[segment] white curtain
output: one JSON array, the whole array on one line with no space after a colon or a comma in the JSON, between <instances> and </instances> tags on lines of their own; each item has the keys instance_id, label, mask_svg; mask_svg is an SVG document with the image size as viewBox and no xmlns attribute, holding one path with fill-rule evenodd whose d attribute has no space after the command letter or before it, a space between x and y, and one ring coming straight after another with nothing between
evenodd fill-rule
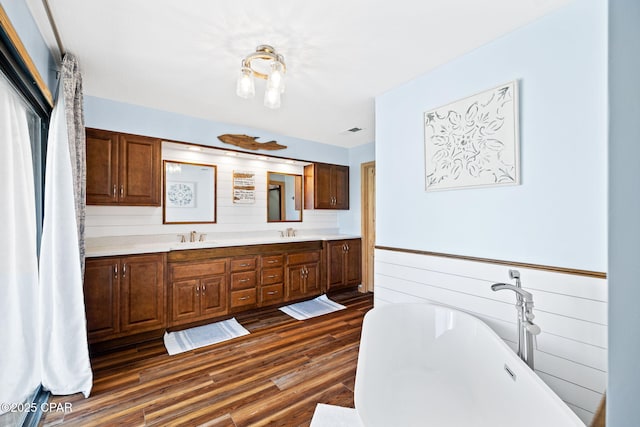
<instances>
[{"instance_id":1,"label":"white curtain","mask_svg":"<svg viewBox=\"0 0 640 427\"><path fill-rule=\"evenodd\" d=\"M79 160L76 151L70 152L70 145L74 147L77 141L69 141L69 123L79 123L77 131L84 132L82 113L76 110L82 104L81 85L77 83L79 78L76 59L67 55L63 61L58 97L51 117L46 164L44 220L40 259L40 292L39 297L42 385L56 395L63 395L81 392L88 398L92 385L92 374L89 360L83 290L83 261L79 218L85 214L76 212L76 198L74 190L76 179L72 164ZM75 116L68 120L68 114Z\"/></svg>"},{"instance_id":2,"label":"white curtain","mask_svg":"<svg viewBox=\"0 0 640 427\"><path fill-rule=\"evenodd\" d=\"M37 312L38 271L36 237L36 213L31 146L26 108L4 78L0 76L0 235L2 240L0 244L0 403L20 403L33 393L40 383ZM7 412L7 407L3 405L0 412Z\"/></svg>"}]
</instances>

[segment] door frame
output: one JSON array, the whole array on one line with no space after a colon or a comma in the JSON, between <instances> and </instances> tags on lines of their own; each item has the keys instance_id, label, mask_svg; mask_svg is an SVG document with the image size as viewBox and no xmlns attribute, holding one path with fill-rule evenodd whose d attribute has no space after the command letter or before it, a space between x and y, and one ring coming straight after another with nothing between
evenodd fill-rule
<instances>
[{"instance_id":1,"label":"door frame","mask_svg":"<svg viewBox=\"0 0 640 427\"><path fill-rule=\"evenodd\" d=\"M361 163L361 223L362 247L362 283L359 289L362 292L374 292L374 257L375 235L375 161Z\"/></svg>"}]
</instances>

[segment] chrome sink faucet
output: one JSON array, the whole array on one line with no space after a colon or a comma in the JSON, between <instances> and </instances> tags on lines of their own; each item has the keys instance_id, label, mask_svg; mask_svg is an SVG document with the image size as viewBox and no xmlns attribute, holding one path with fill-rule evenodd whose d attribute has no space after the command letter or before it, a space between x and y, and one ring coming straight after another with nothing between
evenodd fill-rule
<instances>
[{"instance_id":1,"label":"chrome sink faucet","mask_svg":"<svg viewBox=\"0 0 640 427\"><path fill-rule=\"evenodd\" d=\"M540 327L532 322L535 317L533 313L533 296L530 292L526 291L521 288L520 273L516 270L509 270L510 279L515 279L515 285L503 283L496 283L491 286L492 291L506 290L510 290L516 293L516 307L518 315L517 325L518 337L518 355L533 371L534 367L534 339L541 331Z\"/></svg>"}]
</instances>

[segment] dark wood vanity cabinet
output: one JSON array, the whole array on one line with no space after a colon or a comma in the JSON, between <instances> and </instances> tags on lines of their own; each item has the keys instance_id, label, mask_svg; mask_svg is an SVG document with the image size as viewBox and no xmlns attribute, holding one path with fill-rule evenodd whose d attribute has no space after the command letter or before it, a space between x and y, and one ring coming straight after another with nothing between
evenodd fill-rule
<instances>
[{"instance_id":1,"label":"dark wood vanity cabinet","mask_svg":"<svg viewBox=\"0 0 640 427\"><path fill-rule=\"evenodd\" d=\"M216 260L179 263L169 263L168 273L170 293L170 325L174 326L228 314L227 293L227 283L228 259L218 259Z\"/></svg>"},{"instance_id":2,"label":"dark wood vanity cabinet","mask_svg":"<svg viewBox=\"0 0 640 427\"><path fill-rule=\"evenodd\" d=\"M287 256L287 260L285 290L285 300L289 301L317 295L321 294L322 290L321 271L321 251L312 251L289 254Z\"/></svg>"},{"instance_id":3,"label":"dark wood vanity cabinet","mask_svg":"<svg viewBox=\"0 0 640 427\"><path fill-rule=\"evenodd\" d=\"M361 239L348 239L344 240L327 241L326 245L327 279L327 290L329 291L359 285L361 282Z\"/></svg>"},{"instance_id":4,"label":"dark wood vanity cabinet","mask_svg":"<svg viewBox=\"0 0 640 427\"><path fill-rule=\"evenodd\" d=\"M121 205L144 206L161 206L161 143L160 139L88 128L86 132L86 150L87 172L86 189L87 205Z\"/></svg>"},{"instance_id":5,"label":"dark wood vanity cabinet","mask_svg":"<svg viewBox=\"0 0 640 427\"><path fill-rule=\"evenodd\" d=\"M305 209L336 209L349 210L349 167L345 166L321 163L314 163L304 167L304 183Z\"/></svg>"},{"instance_id":6,"label":"dark wood vanity cabinet","mask_svg":"<svg viewBox=\"0 0 640 427\"><path fill-rule=\"evenodd\" d=\"M89 342L95 342L141 332L160 329L166 326L165 318L166 304L165 306L164 254L146 254L121 257L88 258L86 262L84 286L85 304Z\"/></svg>"},{"instance_id":7,"label":"dark wood vanity cabinet","mask_svg":"<svg viewBox=\"0 0 640 427\"><path fill-rule=\"evenodd\" d=\"M165 328L179 329L229 317L233 314L261 307L276 306L317 296L328 290L360 283L360 238L325 242L319 241L293 242L172 251L165 253L90 258L86 260L84 288L89 343L109 346L121 342L130 343L150 335L158 337ZM115 339L113 343L100 342Z\"/></svg>"}]
</instances>

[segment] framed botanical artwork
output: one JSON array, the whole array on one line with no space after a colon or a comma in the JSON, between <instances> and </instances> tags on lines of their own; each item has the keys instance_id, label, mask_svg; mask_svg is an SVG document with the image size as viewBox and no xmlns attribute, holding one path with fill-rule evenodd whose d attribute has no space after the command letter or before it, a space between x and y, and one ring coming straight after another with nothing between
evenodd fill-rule
<instances>
[{"instance_id":1,"label":"framed botanical artwork","mask_svg":"<svg viewBox=\"0 0 640 427\"><path fill-rule=\"evenodd\" d=\"M429 111L424 114L425 136L425 179L426 191L519 184L519 138L517 81L513 81Z\"/></svg>"}]
</instances>

